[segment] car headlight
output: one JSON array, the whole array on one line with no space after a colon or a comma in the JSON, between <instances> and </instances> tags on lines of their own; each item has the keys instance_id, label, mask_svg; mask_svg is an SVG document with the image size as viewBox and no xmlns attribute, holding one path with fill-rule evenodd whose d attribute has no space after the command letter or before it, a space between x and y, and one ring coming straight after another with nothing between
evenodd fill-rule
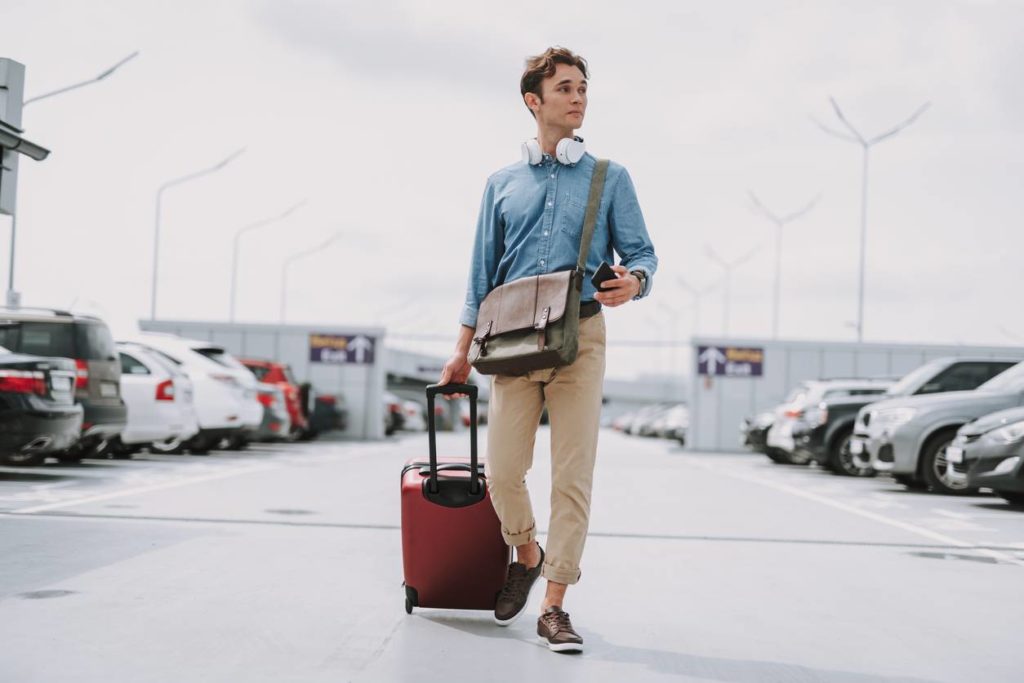
<instances>
[{"instance_id":1,"label":"car headlight","mask_svg":"<svg viewBox=\"0 0 1024 683\"><path fill-rule=\"evenodd\" d=\"M987 435L988 438L998 443L1005 444L1013 443L1024 439L1024 420L1012 423L990 431Z\"/></svg>"},{"instance_id":2,"label":"car headlight","mask_svg":"<svg viewBox=\"0 0 1024 683\"><path fill-rule=\"evenodd\" d=\"M894 429L911 421L917 413L917 409L906 407L905 407L878 410L873 416L872 423Z\"/></svg>"}]
</instances>

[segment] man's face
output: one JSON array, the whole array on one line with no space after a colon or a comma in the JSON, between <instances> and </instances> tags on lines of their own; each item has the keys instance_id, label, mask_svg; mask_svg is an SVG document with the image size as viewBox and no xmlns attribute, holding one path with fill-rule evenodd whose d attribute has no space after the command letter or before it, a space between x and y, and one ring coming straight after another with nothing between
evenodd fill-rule
<instances>
[{"instance_id":1,"label":"man's face","mask_svg":"<svg viewBox=\"0 0 1024 683\"><path fill-rule=\"evenodd\" d=\"M574 130L582 126L587 104L587 81L578 67L565 64L557 64L555 72L552 77L543 80L541 84L543 99L531 98L535 105L532 109L535 113L539 124L556 126Z\"/></svg>"}]
</instances>

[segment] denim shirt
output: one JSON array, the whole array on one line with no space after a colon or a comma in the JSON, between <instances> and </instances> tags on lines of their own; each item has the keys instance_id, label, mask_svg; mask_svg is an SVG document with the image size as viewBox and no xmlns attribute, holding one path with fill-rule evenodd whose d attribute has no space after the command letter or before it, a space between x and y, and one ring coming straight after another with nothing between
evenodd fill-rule
<instances>
[{"instance_id":1,"label":"denim shirt","mask_svg":"<svg viewBox=\"0 0 1024 683\"><path fill-rule=\"evenodd\" d=\"M584 216L596 159L588 153L575 165L564 165L545 154L542 163L534 167L522 161L498 171L488 179L482 200L476 231L466 299L459 322L475 329L480 303L496 287L520 278L573 269L578 261ZM629 271L640 270L646 274L646 285L637 298L648 296L658 261L643 218L631 179L623 166L610 161L591 245L587 255L581 301L594 300L595 288L590 280L603 260L614 265L613 250L620 256L622 265Z\"/></svg>"}]
</instances>

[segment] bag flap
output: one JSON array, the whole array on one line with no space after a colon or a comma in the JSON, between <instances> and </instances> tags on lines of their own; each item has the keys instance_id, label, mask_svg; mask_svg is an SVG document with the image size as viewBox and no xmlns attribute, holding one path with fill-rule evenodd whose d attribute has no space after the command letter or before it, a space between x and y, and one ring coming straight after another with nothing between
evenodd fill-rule
<instances>
[{"instance_id":1,"label":"bag flap","mask_svg":"<svg viewBox=\"0 0 1024 683\"><path fill-rule=\"evenodd\" d=\"M518 279L500 286L491 291L481 304L478 314L476 333L478 337L486 335L490 337L514 331L533 328L541 321L545 308L550 308L545 324L555 322L564 316L570 287L573 286L575 269Z\"/></svg>"}]
</instances>

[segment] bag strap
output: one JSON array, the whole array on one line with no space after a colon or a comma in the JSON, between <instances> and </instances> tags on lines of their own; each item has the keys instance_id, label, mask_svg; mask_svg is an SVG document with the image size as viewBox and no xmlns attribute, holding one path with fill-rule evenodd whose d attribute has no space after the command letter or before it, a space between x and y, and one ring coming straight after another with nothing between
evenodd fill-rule
<instances>
[{"instance_id":1,"label":"bag strap","mask_svg":"<svg viewBox=\"0 0 1024 683\"><path fill-rule=\"evenodd\" d=\"M588 201L585 214L580 250L577 263L577 269L581 274L585 272L586 261L596 223L609 163L608 159L599 159L596 163L592 176Z\"/></svg>"}]
</instances>

